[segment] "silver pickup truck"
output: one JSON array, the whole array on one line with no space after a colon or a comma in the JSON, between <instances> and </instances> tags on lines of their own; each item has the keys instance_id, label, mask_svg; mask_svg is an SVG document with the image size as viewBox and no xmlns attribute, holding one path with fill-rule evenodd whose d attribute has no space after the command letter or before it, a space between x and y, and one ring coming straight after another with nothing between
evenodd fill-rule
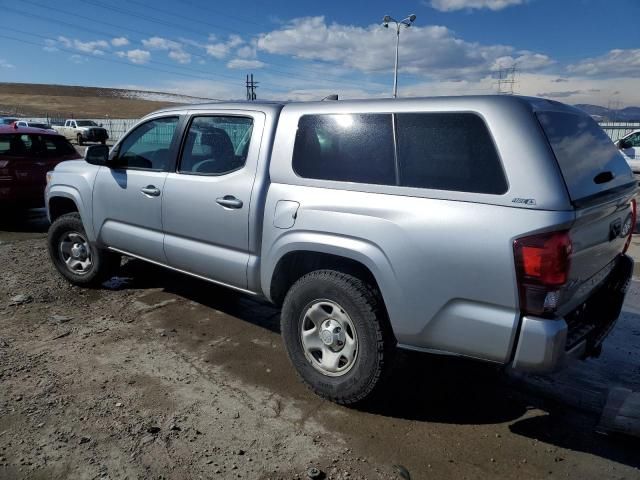
<instances>
[{"instance_id":1,"label":"silver pickup truck","mask_svg":"<svg viewBox=\"0 0 640 480\"><path fill-rule=\"evenodd\" d=\"M636 182L626 162L600 127L585 113L557 102L525 97L479 96L467 97L297 103L218 103L165 109L146 116L111 149L98 145L89 147L84 161L63 162L50 175L45 197L51 224L48 237L51 259L61 274L76 285L98 284L116 272L122 255L137 258L252 295L258 295L282 306L281 331L289 357L303 380L319 395L347 405L369 397L388 371L395 348L470 357L525 371L547 372L561 367L568 358L596 355L619 315L634 263L626 253L635 224Z\"/></svg>"},{"instance_id":2,"label":"silver pickup truck","mask_svg":"<svg viewBox=\"0 0 640 480\"><path fill-rule=\"evenodd\" d=\"M69 119L61 126L52 126L56 131L70 140L76 141L78 145L82 145L86 142L98 142L104 145L109 138L107 130L92 120Z\"/></svg>"}]
</instances>

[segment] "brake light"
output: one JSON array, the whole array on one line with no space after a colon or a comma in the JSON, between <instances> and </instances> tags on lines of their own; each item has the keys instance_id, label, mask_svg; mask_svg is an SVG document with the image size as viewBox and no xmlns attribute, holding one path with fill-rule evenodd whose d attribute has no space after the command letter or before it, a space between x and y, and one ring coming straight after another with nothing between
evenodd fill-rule
<instances>
[{"instance_id":1,"label":"brake light","mask_svg":"<svg viewBox=\"0 0 640 480\"><path fill-rule=\"evenodd\" d=\"M629 232L622 253L626 253L630 245L634 231L635 231L637 218L637 206L635 198L630 201L631 213Z\"/></svg>"},{"instance_id":2,"label":"brake light","mask_svg":"<svg viewBox=\"0 0 640 480\"><path fill-rule=\"evenodd\" d=\"M561 289L568 281L572 248L571 239L567 231L538 234L514 240L514 252L521 306L523 312L539 315L549 315L554 313L560 300Z\"/></svg>"}]
</instances>

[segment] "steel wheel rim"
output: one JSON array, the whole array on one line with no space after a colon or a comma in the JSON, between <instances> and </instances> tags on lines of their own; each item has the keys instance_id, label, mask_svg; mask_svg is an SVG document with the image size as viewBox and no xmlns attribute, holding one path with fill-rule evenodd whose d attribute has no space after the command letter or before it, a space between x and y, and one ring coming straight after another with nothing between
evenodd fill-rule
<instances>
[{"instance_id":1,"label":"steel wheel rim","mask_svg":"<svg viewBox=\"0 0 640 480\"><path fill-rule=\"evenodd\" d=\"M85 275L92 269L92 263L91 248L85 236L78 232L70 231L63 234L59 242L59 255L68 270L73 273L79 275Z\"/></svg>"},{"instance_id":2,"label":"steel wheel rim","mask_svg":"<svg viewBox=\"0 0 640 480\"><path fill-rule=\"evenodd\" d=\"M344 375L351 370L357 359L358 351L358 339L356 330L352 320L343 308L334 301L323 299L311 302L304 309L300 319L300 339L305 356L314 369L327 376L335 377Z\"/></svg>"}]
</instances>

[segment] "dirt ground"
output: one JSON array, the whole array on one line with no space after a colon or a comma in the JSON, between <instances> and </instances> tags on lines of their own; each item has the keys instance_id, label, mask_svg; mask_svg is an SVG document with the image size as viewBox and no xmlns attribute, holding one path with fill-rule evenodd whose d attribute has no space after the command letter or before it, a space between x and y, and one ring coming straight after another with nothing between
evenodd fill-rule
<instances>
[{"instance_id":1,"label":"dirt ground","mask_svg":"<svg viewBox=\"0 0 640 480\"><path fill-rule=\"evenodd\" d=\"M139 118L151 112L167 106L172 106L176 103L148 100L133 98L122 98L120 90L107 88L55 85L0 83L0 112L4 111L8 115L34 116L39 117L47 113L72 118Z\"/></svg>"},{"instance_id":2,"label":"dirt ground","mask_svg":"<svg viewBox=\"0 0 640 480\"><path fill-rule=\"evenodd\" d=\"M312 466L323 472L318 478L345 479L511 479L515 478L640 479L640 442L629 437L606 436L594 433L608 383L588 387L594 401L576 405L580 383L571 390L558 383L546 389L538 387L549 379L515 379L494 368L473 362L400 353L393 378L378 397L356 411L318 399L299 382L288 361L279 336L279 311L266 303L136 261L126 261L119 276L98 289L73 288L55 273L48 259L45 241L46 220L36 211L28 221L4 221L0 226L0 479L54 479L197 479L201 478L306 479ZM602 359L585 362L573 374L578 377L593 369L614 367L618 376L611 383L640 382L637 358L640 335L639 315L627 312L621 322L624 334L606 346Z\"/></svg>"}]
</instances>

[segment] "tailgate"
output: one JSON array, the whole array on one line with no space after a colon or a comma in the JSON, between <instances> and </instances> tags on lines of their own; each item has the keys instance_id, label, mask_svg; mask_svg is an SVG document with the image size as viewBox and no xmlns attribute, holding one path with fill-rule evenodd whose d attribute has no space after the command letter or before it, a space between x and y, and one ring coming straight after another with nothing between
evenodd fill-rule
<instances>
[{"instance_id":1,"label":"tailgate","mask_svg":"<svg viewBox=\"0 0 640 480\"><path fill-rule=\"evenodd\" d=\"M604 281L614 266L614 261L624 250L632 223L632 213L631 200L636 191L635 188L630 188L614 198L599 204L577 209L575 222L570 230L573 248L566 293L560 315L571 310L585 301L588 296Z\"/></svg>"},{"instance_id":2,"label":"tailgate","mask_svg":"<svg viewBox=\"0 0 640 480\"><path fill-rule=\"evenodd\" d=\"M637 191L637 185L630 168L609 137L591 117L577 110L568 108L563 111L540 111L536 114L555 156L577 216L569 232L572 243L571 265L567 282L558 313L563 314L580 305L606 278L612 269L616 259L623 251L632 226L632 212L631 201Z\"/></svg>"}]
</instances>

